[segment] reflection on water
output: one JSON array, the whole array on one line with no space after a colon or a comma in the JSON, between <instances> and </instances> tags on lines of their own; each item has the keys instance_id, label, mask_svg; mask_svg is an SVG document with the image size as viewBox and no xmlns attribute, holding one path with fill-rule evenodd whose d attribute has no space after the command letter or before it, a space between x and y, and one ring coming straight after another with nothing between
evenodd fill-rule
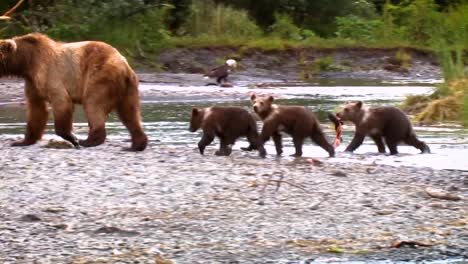
<instances>
[{"instance_id":1,"label":"reflection on water","mask_svg":"<svg viewBox=\"0 0 468 264\"><path fill-rule=\"evenodd\" d=\"M468 150L468 130L460 127L446 126L415 127L418 137L429 144L433 154L418 155L419 150L408 146L399 146L399 156L378 155L376 146L368 139L353 155L342 152L353 136L354 127L345 125L342 145L337 149L338 153L336 158L329 160L333 162L344 162L381 163L394 165L417 166L428 166L440 169L457 169L468 170L468 160L465 155ZM249 109L249 98L239 99L238 94L247 93L252 89L243 88L229 88L222 92L236 94L223 100L216 100L216 94L205 95L207 89L221 90L220 88L163 86L169 92L174 91L173 99L159 101L155 98L143 98L142 110L145 129L150 139L159 141L163 144L186 144L195 146L200 138L200 133L188 133L188 122L192 107L205 107L215 105L241 106ZM322 123L330 140L334 137L335 133L332 129L330 122L326 120L326 113L335 109L346 100L353 99L365 100L367 104L382 105L393 105L398 104L405 94L425 94L431 91L431 87L414 86L370 87L358 86L354 87L281 87L273 89L253 89L257 92L286 95L286 99L276 100L280 104L303 105L316 112ZM1 105L0 110L0 137L20 137L24 133L25 125L25 105ZM108 135L110 139L121 140L128 139L128 134L126 130L113 113L107 124ZM75 117L75 133L82 138L86 137L88 127L81 107L77 106ZM304 156L326 158L328 153L307 141L304 147ZM294 152L290 137L284 139L285 156ZM52 118L48 125L48 131L45 138L53 138ZM190 93L204 91L204 95L194 100L190 97ZM271 154L275 153L273 145L271 141L266 144L267 151ZM240 140L234 147L235 151L247 144L245 140ZM161 86L152 86L145 84L142 89L162 89ZM216 147L212 147L209 151L213 151ZM341 92L347 96L340 96ZM188 95L182 92L186 90Z\"/></svg>"}]
</instances>

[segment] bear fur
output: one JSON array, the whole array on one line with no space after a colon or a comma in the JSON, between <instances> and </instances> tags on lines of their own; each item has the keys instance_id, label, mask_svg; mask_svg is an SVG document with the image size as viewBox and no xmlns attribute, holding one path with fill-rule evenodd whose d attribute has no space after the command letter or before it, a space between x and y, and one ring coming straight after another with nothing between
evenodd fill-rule
<instances>
[{"instance_id":1,"label":"bear fur","mask_svg":"<svg viewBox=\"0 0 468 264\"><path fill-rule=\"evenodd\" d=\"M322 148L327 151L330 157L333 157L335 153L333 146L328 141L320 126L320 124L313 112L302 106L287 106L274 104L274 99L272 96L260 98L253 93L250 99L255 112L264 122L260 138L263 145L272 136L278 156L282 154L282 137L280 132L284 132L292 136L295 149L295 154L292 156L302 157L302 146L305 139L309 137L318 145Z\"/></svg>"},{"instance_id":2,"label":"bear fur","mask_svg":"<svg viewBox=\"0 0 468 264\"><path fill-rule=\"evenodd\" d=\"M131 68L124 57L114 48L106 43L95 41L88 41L69 43L56 42L45 35L34 33L8 39L0 40L0 76L14 76L23 78L25 82L25 91L27 102L27 125L24 139L13 143L12 146L25 146L34 144L42 137L48 118L48 103L53 110L55 133L70 142L76 147L80 146L89 147L100 145L105 141L106 136L105 123L110 112L115 110L122 122L130 132L132 144L128 150L139 151L144 150L147 144L147 138L141 126L140 105L137 76ZM73 124L74 104L82 104L88 121L89 130L88 139L78 141L72 132Z\"/></svg>"},{"instance_id":3,"label":"bear fur","mask_svg":"<svg viewBox=\"0 0 468 264\"><path fill-rule=\"evenodd\" d=\"M401 142L405 143L419 149L424 153L430 153L429 147L423 142L417 139L416 135L413 130L411 122L405 114L399 108L388 106L377 107L373 108L365 107L361 101L346 103L342 111L335 115L342 121L349 121L355 124L355 135L351 142L348 146L345 151L352 152L358 148L363 142L366 136L371 137L377 146L379 153L386 153L384 140L390 151L390 155L398 154L397 145Z\"/></svg>"},{"instance_id":4,"label":"bear fur","mask_svg":"<svg viewBox=\"0 0 468 264\"><path fill-rule=\"evenodd\" d=\"M220 156L229 156L232 150L230 146L234 144L237 139L242 136L246 136L252 149L258 149L260 157L265 157L266 151L260 141L256 123L251 114L244 109L237 107L211 107L207 108L194 108L192 109L189 132L196 132L200 127L203 131L203 135L198 144L199 151L203 155L206 146L210 144L214 139L216 135L220 140L220 149L214 154Z\"/></svg>"}]
</instances>

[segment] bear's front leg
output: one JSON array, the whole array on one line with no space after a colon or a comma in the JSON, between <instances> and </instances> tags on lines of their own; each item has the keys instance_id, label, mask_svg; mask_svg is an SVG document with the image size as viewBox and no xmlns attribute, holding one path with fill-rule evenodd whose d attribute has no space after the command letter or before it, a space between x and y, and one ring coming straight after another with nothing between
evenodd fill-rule
<instances>
[{"instance_id":1,"label":"bear's front leg","mask_svg":"<svg viewBox=\"0 0 468 264\"><path fill-rule=\"evenodd\" d=\"M48 118L48 114L46 102L33 96L28 93L28 90L26 90L27 102L27 124L25 136L24 140L17 141L12 143L11 146L28 146L36 143L41 138L46 126Z\"/></svg>"},{"instance_id":2,"label":"bear's front leg","mask_svg":"<svg viewBox=\"0 0 468 264\"><path fill-rule=\"evenodd\" d=\"M249 146L247 147L241 147L241 150L246 151L251 151L256 149L256 148L253 144L249 144Z\"/></svg>"},{"instance_id":3,"label":"bear's front leg","mask_svg":"<svg viewBox=\"0 0 468 264\"><path fill-rule=\"evenodd\" d=\"M283 153L282 146L282 137L280 133L279 132L275 132L272 136L276 150L278 156L279 156Z\"/></svg>"},{"instance_id":4,"label":"bear's front leg","mask_svg":"<svg viewBox=\"0 0 468 264\"><path fill-rule=\"evenodd\" d=\"M204 151L207 145L211 144L211 143L214 139L214 134L204 132L201 140L199 141L198 146L199 151L201 155L204 155Z\"/></svg>"},{"instance_id":5,"label":"bear's front leg","mask_svg":"<svg viewBox=\"0 0 468 264\"><path fill-rule=\"evenodd\" d=\"M351 142L345 150L347 152L352 152L358 148L363 142L365 137L365 134L357 133L354 136L354 137Z\"/></svg>"}]
</instances>

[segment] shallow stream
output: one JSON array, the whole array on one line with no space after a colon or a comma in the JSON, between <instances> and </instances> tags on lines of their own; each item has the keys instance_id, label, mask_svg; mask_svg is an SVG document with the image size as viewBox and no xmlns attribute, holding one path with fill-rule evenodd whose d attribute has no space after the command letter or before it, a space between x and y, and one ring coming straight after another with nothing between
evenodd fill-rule
<instances>
[{"instance_id":1,"label":"shallow stream","mask_svg":"<svg viewBox=\"0 0 468 264\"><path fill-rule=\"evenodd\" d=\"M399 105L407 94L429 94L433 89L432 84L417 84L405 81L398 83L372 82L364 81L326 80L314 84L296 83L277 83L267 88L253 88L248 86L246 82L237 82L234 88L220 88L213 86L184 86L178 85L142 83L140 87L142 94L142 109L145 129L151 140L163 144L196 146L201 134L188 132L188 123L191 107L205 107L215 105L224 105L249 107L249 93L269 94L278 98L277 103L281 104L304 105L317 113L326 130L327 135L331 141L335 135L330 122L326 120L326 113L335 110L343 103L350 100L361 100L370 105ZM447 169L468 170L468 160L466 156L468 149L468 130L456 124L440 124L432 126L420 126L415 124L415 130L418 136L430 146L433 154L419 154L419 150L409 146L399 146L400 155L394 156L377 154L377 148L369 138L354 154L342 153L352 139L354 128L350 123L344 128L342 144L338 147L336 158L329 159L330 162L349 162L372 163L407 166L431 167L437 169ZM25 132L25 106L17 103L2 103L0 107L0 136L18 138ZM128 133L115 116L112 114L107 125L109 139L113 140L128 139ZM86 137L87 127L82 110L78 106L75 118L75 132L81 138ZM307 140L304 146L304 157L327 158L327 153ZM285 156L293 153L291 138L284 138ZM53 126L50 121L45 138L57 138L53 133ZM274 157L274 148L271 141L266 144L270 159ZM234 147L235 151L247 143L242 139ZM213 151L216 147L216 142L206 150ZM347 82L353 86L344 86Z\"/></svg>"}]
</instances>

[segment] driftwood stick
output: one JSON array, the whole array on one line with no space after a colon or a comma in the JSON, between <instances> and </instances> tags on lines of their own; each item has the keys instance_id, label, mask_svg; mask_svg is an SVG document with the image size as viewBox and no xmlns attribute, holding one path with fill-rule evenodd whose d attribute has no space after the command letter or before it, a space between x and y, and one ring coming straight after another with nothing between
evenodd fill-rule
<instances>
[{"instance_id":1,"label":"driftwood stick","mask_svg":"<svg viewBox=\"0 0 468 264\"><path fill-rule=\"evenodd\" d=\"M453 201L457 201L463 199L459 196L454 194L451 194L442 190L429 187L428 187L424 189L426 193L430 196L435 198L449 200Z\"/></svg>"},{"instance_id":2,"label":"driftwood stick","mask_svg":"<svg viewBox=\"0 0 468 264\"><path fill-rule=\"evenodd\" d=\"M277 182L276 186L277 186L275 191L276 193L279 189L281 185L281 181L283 180L284 176L282 175L280 175L280 178Z\"/></svg>"},{"instance_id":3,"label":"driftwood stick","mask_svg":"<svg viewBox=\"0 0 468 264\"><path fill-rule=\"evenodd\" d=\"M277 190L279 189L279 185L282 183L284 183L297 188L302 190L307 193L308 192L305 188L301 186L290 182L285 180L277 180L269 179L268 182L273 182L277 183Z\"/></svg>"}]
</instances>

